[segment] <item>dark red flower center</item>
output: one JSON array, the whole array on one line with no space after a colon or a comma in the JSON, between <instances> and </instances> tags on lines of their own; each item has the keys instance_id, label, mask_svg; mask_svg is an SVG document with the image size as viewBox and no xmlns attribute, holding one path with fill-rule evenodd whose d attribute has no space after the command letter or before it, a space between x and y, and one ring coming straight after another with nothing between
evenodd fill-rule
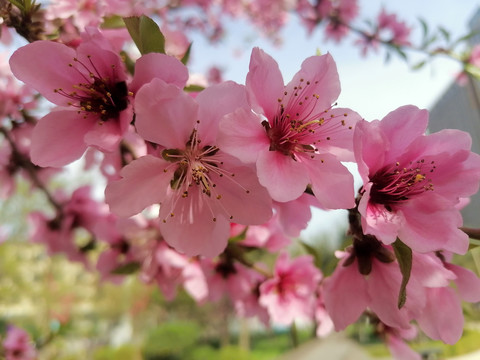
<instances>
[{"instance_id":1,"label":"dark red flower center","mask_svg":"<svg viewBox=\"0 0 480 360\"><path fill-rule=\"evenodd\" d=\"M72 100L67 104L78 108L79 113L83 112L97 114L102 122L111 119L117 119L121 111L125 110L128 105L128 95L132 95L128 91L126 81L116 81L115 70L115 65L112 65L112 76L102 76L96 68L90 56L88 56L89 63L85 64L74 57L74 62L69 64L70 67L76 70L81 74L85 81L73 85L73 91L68 92L61 88L55 89L53 91L60 94ZM88 71L88 76L83 73L79 68Z\"/></svg>"},{"instance_id":2,"label":"dark red flower center","mask_svg":"<svg viewBox=\"0 0 480 360\"><path fill-rule=\"evenodd\" d=\"M370 194L370 201L374 203L384 205L388 211L392 211L396 205L427 191L433 191L434 187L432 181L427 176L427 174L433 172L435 169L434 161L427 165L423 159L410 163L410 167L402 167L400 163L396 161L395 165L385 167L371 176L370 181L373 183Z\"/></svg>"}]
</instances>

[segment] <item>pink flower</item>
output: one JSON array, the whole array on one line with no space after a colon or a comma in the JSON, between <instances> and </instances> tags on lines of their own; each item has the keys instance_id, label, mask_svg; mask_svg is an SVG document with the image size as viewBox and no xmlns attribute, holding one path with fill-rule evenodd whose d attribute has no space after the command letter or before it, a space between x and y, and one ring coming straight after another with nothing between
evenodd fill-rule
<instances>
[{"instance_id":1,"label":"pink flower","mask_svg":"<svg viewBox=\"0 0 480 360\"><path fill-rule=\"evenodd\" d=\"M267 280L260 285L260 296L259 301L262 306L266 307L273 322L284 325L290 325L296 318L305 319L312 319L314 314L315 302L315 293L322 276L321 272L314 266L312 257L306 255L298 257L292 260L286 252L282 252L277 259L273 278Z\"/></svg>"},{"instance_id":2,"label":"pink flower","mask_svg":"<svg viewBox=\"0 0 480 360\"><path fill-rule=\"evenodd\" d=\"M81 262L88 267L88 263L87 252L95 237L100 223L107 220L108 213L105 204L101 204L91 199L89 194L90 188L85 186L78 189L72 194L71 198L64 202L61 214L52 219L47 218L42 212L31 212L29 219L32 225L32 241L45 244L50 254L63 253L72 261L77 261ZM87 230L93 237L87 243L82 246L78 246L75 242L75 233L80 228Z\"/></svg>"},{"instance_id":3,"label":"pink flower","mask_svg":"<svg viewBox=\"0 0 480 360\"><path fill-rule=\"evenodd\" d=\"M252 53L249 71L246 82L254 112L243 108L227 116L221 124L221 135L218 146L246 163L255 163L260 183L266 187L274 200L282 202L290 201L299 198L310 183L321 205L327 208L348 208L354 206L353 191L353 177L345 167L341 164L339 160L351 160L353 128L358 118L358 114L346 109L332 109L332 104L339 95L340 86L334 61L330 55L310 57L303 62L302 67L289 84L285 86L277 63L268 55L256 47Z\"/></svg>"},{"instance_id":4,"label":"pink flower","mask_svg":"<svg viewBox=\"0 0 480 360\"><path fill-rule=\"evenodd\" d=\"M60 106L42 118L37 125L33 134L31 156L34 163L41 166L62 166L80 157L88 146L94 146L106 151L111 151L120 141L132 118L132 112L129 104L125 70L120 57L112 51L87 42L81 44L76 51L62 44L49 41L37 41L18 49L12 56L10 60L11 69L16 77L37 90L50 101Z\"/></svg>"},{"instance_id":5,"label":"pink flower","mask_svg":"<svg viewBox=\"0 0 480 360\"><path fill-rule=\"evenodd\" d=\"M144 84L148 82L154 77L159 77L170 83L183 87L188 75L184 66L177 59L161 54L148 54L141 57L136 63L135 76L127 88L127 78L123 63L120 57L107 40L97 31L89 28L84 40L75 50L65 45L49 41L38 41L27 45L17 50L10 59L11 68L16 77L34 88L49 100L59 106L40 120L35 129L32 141L31 158L34 163L41 166L63 166L81 157L89 145L105 152L110 152L116 149L133 119L133 113L129 98Z\"/></svg>"},{"instance_id":6,"label":"pink flower","mask_svg":"<svg viewBox=\"0 0 480 360\"><path fill-rule=\"evenodd\" d=\"M381 121L361 122L357 125L354 138L355 155L364 185L360 191L361 197L358 208L362 216L363 233L373 235L386 244L394 242L397 237L414 250L420 252L438 251L443 249L464 254L468 248L468 236L457 228L462 224L461 215L455 206L462 197L467 197L477 192L480 175L480 157L470 151L471 139L467 133L456 130L444 130L435 134L425 135L428 118L428 113L413 106L404 106L390 113Z\"/></svg>"},{"instance_id":7,"label":"pink flower","mask_svg":"<svg viewBox=\"0 0 480 360\"><path fill-rule=\"evenodd\" d=\"M407 46L411 44L409 38L411 30L404 22L398 20L396 14L387 14L383 8L378 16L378 31L382 32L388 31L392 37L389 39L384 39L392 44L399 46Z\"/></svg>"},{"instance_id":8,"label":"pink flower","mask_svg":"<svg viewBox=\"0 0 480 360\"><path fill-rule=\"evenodd\" d=\"M355 322L364 311L368 308L376 314L382 322L392 327L408 328L410 317L406 308L398 309L397 302L402 276L396 263L386 263L374 258L370 260L372 268L367 278L359 272L357 257L351 264L346 261L350 257L344 256L332 275L325 279L323 291L325 306L335 326L338 331ZM408 296L406 301L413 301Z\"/></svg>"},{"instance_id":9,"label":"pink flower","mask_svg":"<svg viewBox=\"0 0 480 360\"><path fill-rule=\"evenodd\" d=\"M46 7L46 13L45 15L46 19L52 21L58 19L66 19L71 18L77 28L82 29L89 25L97 26L101 24L107 9L105 2L101 0L57 0Z\"/></svg>"},{"instance_id":10,"label":"pink flower","mask_svg":"<svg viewBox=\"0 0 480 360\"><path fill-rule=\"evenodd\" d=\"M259 184L254 171L223 152L216 144L218 123L223 116L239 107L247 105L244 87L230 82L213 86L201 92L195 100L180 89L159 79L155 79L138 91L135 101L137 131L147 141L160 145L163 150L161 157L147 155L134 161L124 168L121 173L122 179L108 184L106 191L106 200L112 211L121 216L131 216L156 203L160 203L160 230L166 241L177 250L191 256L201 254L212 258L223 251L229 237L231 221L243 224L262 224L272 216L271 201L266 190Z\"/></svg>"},{"instance_id":11,"label":"pink flower","mask_svg":"<svg viewBox=\"0 0 480 360\"><path fill-rule=\"evenodd\" d=\"M272 252L276 252L284 248L291 243L292 238L286 235L281 227L278 215L274 214L270 220L264 224L260 225L252 225L247 227L246 230L245 239L239 242L240 245L250 247L257 247Z\"/></svg>"},{"instance_id":12,"label":"pink flower","mask_svg":"<svg viewBox=\"0 0 480 360\"><path fill-rule=\"evenodd\" d=\"M33 343L28 333L24 330L20 328L13 326L9 326L7 331L6 336L2 343L5 353L5 360L32 360L36 359L36 351Z\"/></svg>"}]
</instances>

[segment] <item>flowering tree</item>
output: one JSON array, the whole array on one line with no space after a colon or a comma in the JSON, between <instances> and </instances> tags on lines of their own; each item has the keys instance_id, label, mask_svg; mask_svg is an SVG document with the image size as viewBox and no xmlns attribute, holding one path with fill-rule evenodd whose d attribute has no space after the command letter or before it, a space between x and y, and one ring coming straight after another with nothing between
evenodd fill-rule
<instances>
[{"instance_id":1,"label":"flowering tree","mask_svg":"<svg viewBox=\"0 0 480 360\"><path fill-rule=\"evenodd\" d=\"M427 136L428 112L410 104L391 111L381 120L367 121L354 110L336 106L341 87L335 61L330 54L307 57L291 80L284 80L276 60L260 48L253 48L244 86L211 73L210 82L196 83L189 77L188 63L191 47L183 31L203 31L214 41L221 34L224 17L245 15L272 37L285 22L287 13L295 12L310 30L323 24L328 37L340 42L347 32L356 32L362 53L382 45L405 58L407 49L422 50L426 55L446 54L462 62L466 74L477 74L475 50L456 57L456 48L464 39L451 40L446 29L439 29L447 44L440 48L424 23L425 43L417 48L409 41L409 26L384 9L367 29L352 25L359 9L356 1L246 1L188 1L157 7L148 2L124 1L57 1L43 7L31 0L2 1L2 40L7 42L9 35L24 37L30 43L16 49L9 59L10 70L2 71L2 112L0 153L1 194L5 199L15 192L19 177L46 196L50 209L29 213L30 240L44 244L51 254L61 253L90 270L98 272L103 280L119 283L125 275L136 272L145 283L157 283L166 299L173 299L181 286L199 303L228 296L240 317L256 316L266 324L271 322L289 326L301 319L317 322L319 337L344 328L366 313L371 319L397 359L421 358L404 344L419 329L431 338L452 344L460 339L464 325L461 301L480 302L480 280L472 271L452 263L453 254L465 255L469 248L469 236L477 237L479 232L462 228L461 208L478 189L480 178L480 156L470 151L471 136L459 130L444 130ZM325 276L310 253L293 258L285 249L311 219L311 207L348 210L350 245L336 253L339 262L331 275ZM83 167L96 169L104 180L67 192L53 187L56 176L79 158ZM3 342L7 358L33 359L35 354L24 330L12 328ZM249 255L254 250L279 256L270 268ZM356 163L363 184L357 190L346 162ZM76 240L81 229L88 239L80 246ZM195 17L184 10L196 6ZM88 254L95 252L95 270ZM93 196L100 189L103 196Z\"/></svg>"}]
</instances>

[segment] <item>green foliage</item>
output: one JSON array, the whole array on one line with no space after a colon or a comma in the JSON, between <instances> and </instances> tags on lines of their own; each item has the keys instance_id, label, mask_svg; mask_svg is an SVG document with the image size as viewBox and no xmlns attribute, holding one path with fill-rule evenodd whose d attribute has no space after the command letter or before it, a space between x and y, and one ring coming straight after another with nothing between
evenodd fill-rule
<instances>
[{"instance_id":1,"label":"green foliage","mask_svg":"<svg viewBox=\"0 0 480 360\"><path fill-rule=\"evenodd\" d=\"M108 347L104 347L100 348L95 351L93 356L93 360L114 360L118 359L127 360L142 360L139 349L132 345L124 345L117 348Z\"/></svg>"},{"instance_id":2,"label":"green foliage","mask_svg":"<svg viewBox=\"0 0 480 360\"><path fill-rule=\"evenodd\" d=\"M200 327L196 324L192 322L173 322L163 324L152 330L148 335L142 352L144 356L145 360L182 360L187 353L191 351L200 338Z\"/></svg>"},{"instance_id":3,"label":"green foliage","mask_svg":"<svg viewBox=\"0 0 480 360\"><path fill-rule=\"evenodd\" d=\"M149 17L143 15L139 17L135 16L123 18L128 31L137 47L142 55L153 52L160 53L165 53L165 38L157 24Z\"/></svg>"},{"instance_id":4,"label":"green foliage","mask_svg":"<svg viewBox=\"0 0 480 360\"><path fill-rule=\"evenodd\" d=\"M407 295L406 292L406 287L408 283L410 277L412 265L412 250L406 245L398 239L392 244L402 275L402 281L399 293L398 300L398 309L402 308L405 304Z\"/></svg>"}]
</instances>

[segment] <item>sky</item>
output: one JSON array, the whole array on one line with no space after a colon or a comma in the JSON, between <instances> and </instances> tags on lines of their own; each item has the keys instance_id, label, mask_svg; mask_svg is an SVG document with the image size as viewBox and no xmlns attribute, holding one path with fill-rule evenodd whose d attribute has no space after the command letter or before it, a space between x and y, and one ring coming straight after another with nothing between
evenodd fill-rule
<instances>
[{"instance_id":1,"label":"sky","mask_svg":"<svg viewBox=\"0 0 480 360\"><path fill-rule=\"evenodd\" d=\"M359 48L353 45L353 40L349 39L338 45L331 41L326 41L323 32L319 30L308 36L302 26L293 18L282 32L284 43L279 48L257 34L242 21L232 22L227 29L227 34L223 42L213 47L200 38L193 38L193 56L190 71L204 71L213 63L224 69L224 78L244 84L251 50L255 46L259 46L277 60L283 75L284 81L288 82L299 69L302 61L319 50L323 53L329 52L335 59L340 78L342 89L338 102L338 107L347 107L355 110L366 120L381 119L389 112L403 105L412 104L422 108L430 108L452 82L460 69L459 63L451 59L438 57L418 71L412 71L404 60L394 56L387 65L384 60L386 53L382 49L365 57L361 57ZM471 0L410 0L394 1L360 0L361 18L370 18L377 15L383 7L389 12L395 13L413 28L412 39L421 39L422 30L418 18L424 19L432 31L439 25L449 30L455 39L468 33L468 22L480 7L480 2ZM347 227L346 211L326 212L314 209L314 216L307 230L302 233L302 237L311 241L320 235L332 238L338 238L339 231ZM412 53L411 65L422 59L418 54ZM356 178L356 189L362 185ZM208 49L200 52L196 49ZM355 166L350 169L355 173Z\"/></svg>"}]
</instances>

